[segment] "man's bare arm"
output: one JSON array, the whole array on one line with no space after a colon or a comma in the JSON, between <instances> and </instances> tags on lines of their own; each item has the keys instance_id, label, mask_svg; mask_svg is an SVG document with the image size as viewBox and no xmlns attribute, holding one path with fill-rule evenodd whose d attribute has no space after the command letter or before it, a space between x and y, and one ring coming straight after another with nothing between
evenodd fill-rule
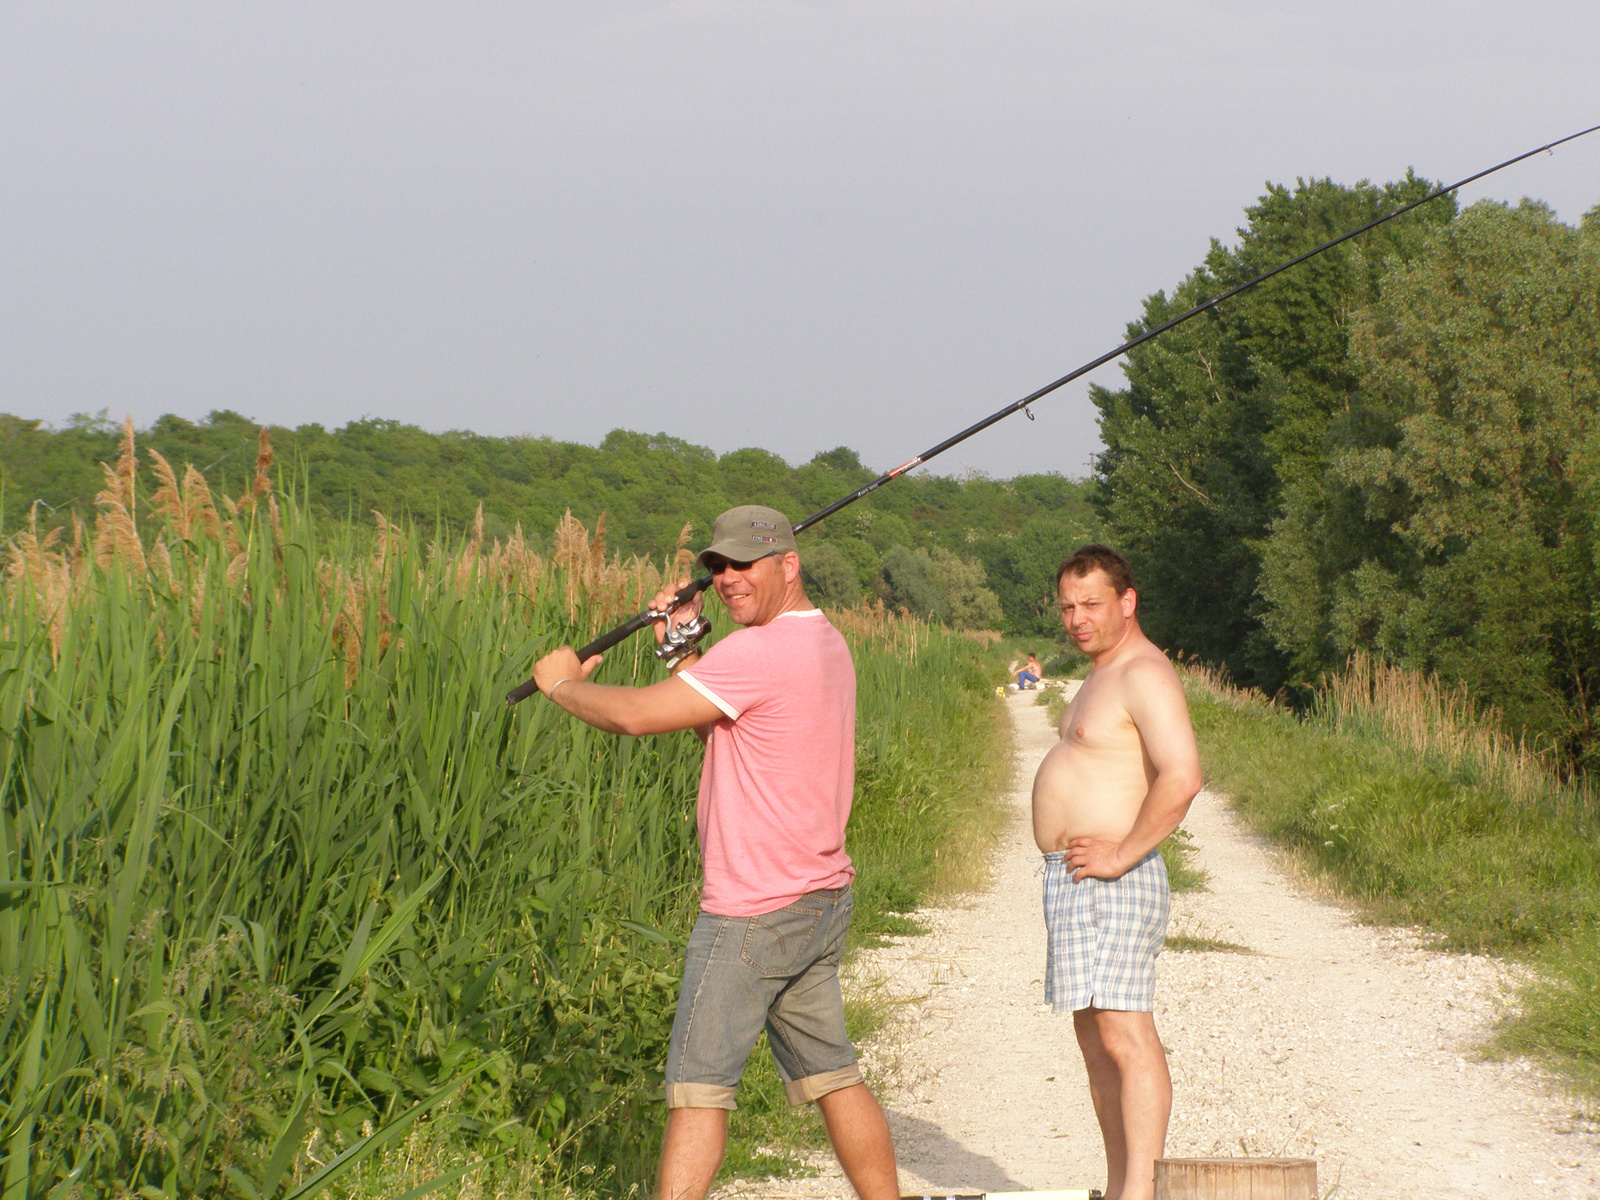
<instances>
[{"instance_id":1,"label":"man's bare arm","mask_svg":"<svg viewBox=\"0 0 1600 1200\"><path fill-rule=\"evenodd\" d=\"M1178 827L1203 783L1198 753L1182 686L1169 664L1153 661L1130 664L1124 702L1155 772L1132 829L1118 842L1088 838L1070 839L1067 856L1077 881L1085 877L1116 878L1130 869Z\"/></svg>"},{"instance_id":2,"label":"man's bare arm","mask_svg":"<svg viewBox=\"0 0 1600 1200\"><path fill-rule=\"evenodd\" d=\"M693 728L700 734L723 715L712 703L682 680L674 677L643 688L603 685L586 682L601 659L597 656L581 664L572 649L564 647L539 660L534 669L534 678L542 693L572 715L604 731L638 736Z\"/></svg>"}]
</instances>

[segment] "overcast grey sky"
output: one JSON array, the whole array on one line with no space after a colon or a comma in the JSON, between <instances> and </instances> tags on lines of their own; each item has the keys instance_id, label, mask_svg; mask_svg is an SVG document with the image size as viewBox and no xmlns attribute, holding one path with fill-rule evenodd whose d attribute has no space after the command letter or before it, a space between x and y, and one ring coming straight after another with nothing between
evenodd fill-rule
<instances>
[{"instance_id":1,"label":"overcast grey sky","mask_svg":"<svg viewBox=\"0 0 1600 1200\"><path fill-rule=\"evenodd\" d=\"M59 423L74 411L197 416L219 407L284 425L384 416L425 426L596 441L614 427L667 432L722 451L757 444L796 462L843 443L883 469L1117 344L1145 294L1171 286L1202 259L1210 235L1229 237L1266 180L1455 178L1600 120L1600 4L1299 0L1295 3L741 0L611 3L563 4L6 4L0 11L0 410ZM1098 438L1082 382L954 450L936 469L1082 473ZM1573 223L1600 199L1600 134L1486 180L1462 198L1536 196Z\"/></svg>"}]
</instances>

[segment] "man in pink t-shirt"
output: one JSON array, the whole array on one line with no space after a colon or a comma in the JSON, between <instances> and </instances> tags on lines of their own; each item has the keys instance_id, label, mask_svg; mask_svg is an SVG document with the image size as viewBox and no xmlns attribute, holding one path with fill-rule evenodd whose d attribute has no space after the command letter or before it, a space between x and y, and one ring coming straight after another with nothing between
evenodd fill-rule
<instances>
[{"instance_id":1,"label":"man in pink t-shirt","mask_svg":"<svg viewBox=\"0 0 1600 1200\"><path fill-rule=\"evenodd\" d=\"M672 678L642 689L587 683L600 657L583 662L567 647L536 663L533 677L544 695L578 718L606 731L636 735L693 729L707 746L696 812L704 872L701 912L691 935L666 1069L668 1117L656 1193L661 1200L701 1200L725 1153L727 1118L745 1061L764 1026L791 1104L817 1102L842 1167L862 1200L898 1200L899 1190L892 1143L882 1111L866 1086L845 1029L837 969L850 914L854 870L844 844L854 785L855 673L844 638L806 597L790 522L774 509L746 505L721 514L701 559L738 630L675 666ZM700 598L674 615L681 622L699 614ZM663 589L651 606L664 609L674 589Z\"/></svg>"}]
</instances>

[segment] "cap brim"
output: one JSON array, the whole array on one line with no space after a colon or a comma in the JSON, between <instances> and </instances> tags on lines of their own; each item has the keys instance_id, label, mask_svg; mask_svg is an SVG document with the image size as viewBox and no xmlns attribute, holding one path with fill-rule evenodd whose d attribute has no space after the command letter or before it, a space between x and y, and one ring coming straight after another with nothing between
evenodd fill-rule
<instances>
[{"instance_id":1,"label":"cap brim","mask_svg":"<svg viewBox=\"0 0 1600 1200\"><path fill-rule=\"evenodd\" d=\"M700 552L696 560L701 567L709 569L708 556L714 555L732 562L754 562L763 558L788 552L780 547L749 557L745 557L752 547L737 541L731 541L713 544Z\"/></svg>"}]
</instances>

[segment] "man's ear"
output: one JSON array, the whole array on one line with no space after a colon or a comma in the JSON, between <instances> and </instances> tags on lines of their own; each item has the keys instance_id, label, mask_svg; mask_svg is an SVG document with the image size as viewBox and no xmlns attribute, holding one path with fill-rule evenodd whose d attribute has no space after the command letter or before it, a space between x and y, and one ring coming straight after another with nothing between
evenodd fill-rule
<instances>
[{"instance_id":1,"label":"man's ear","mask_svg":"<svg viewBox=\"0 0 1600 1200\"><path fill-rule=\"evenodd\" d=\"M783 553L782 560L783 570L786 583L792 583L800 579L801 573L800 561L797 553L793 551Z\"/></svg>"},{"instance_id":2,"label":"man's ear","mask_svg":"<svg viewBox=\"0 0 1600 1200\"><path fill-rule=\"evenodd\" d=\"M1129 588L1120 598L1121 609L1125 619L1134 617L1137 605L1137 595L1134 589Z\"/></svg>"}]
</instances>

